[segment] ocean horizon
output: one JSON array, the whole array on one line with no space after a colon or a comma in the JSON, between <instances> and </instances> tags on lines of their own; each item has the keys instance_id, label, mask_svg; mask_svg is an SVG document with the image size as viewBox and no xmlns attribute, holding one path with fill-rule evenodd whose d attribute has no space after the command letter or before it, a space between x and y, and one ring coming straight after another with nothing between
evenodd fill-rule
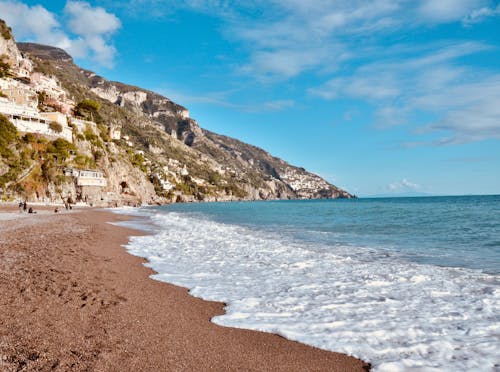
<instances>
[{"instance_id":1,"label":"ocean horizon","mask_svg":"<svg viewBox=\"0 0 500 372\"><path fill-rule=\"evenodd\" d=\"M293 340L358 357L372 364L375 371L437 370L442 371L489 371L499 368L500 260L500 195L483 196L440 196L385 198L177 204L136 209L121 209L120 213L143 215L151 222L151 235L132 238L126 249L131 253L148 259L148 266L157 272L152 278L189 288L191 294L197 297L226 303L226 314L212 318L213 322L221 325L276 333Z\"/></svg>"},{"instance_id":2,"label":"ocean horizon","mask_svg":"<svg viewBox=\"0 0 500 372\"><path fill-rule=\"evenodd\" d=\"M404 193L405 194L386 194L364 195L357 195L356 197L359 199L378 199L382 198L386 199L397 198L423 198L444 197L472 197L495 196L499 196L500 194L433 194L421 193L411 194L413 193L408 194Z\"/></svg>"}]
</instances>

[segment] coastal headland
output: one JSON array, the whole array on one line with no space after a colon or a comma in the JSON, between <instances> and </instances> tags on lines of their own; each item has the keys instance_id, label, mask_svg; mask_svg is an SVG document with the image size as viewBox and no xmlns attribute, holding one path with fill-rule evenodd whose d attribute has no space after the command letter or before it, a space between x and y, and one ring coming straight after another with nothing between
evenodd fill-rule
<instances>
[{"instance_id":1,"label":"coastal headland","mask_svg":"<svg viewBox=\"0 0 500 372\"><path fill-rule=\"evenodd\" d=\"M144 260L128 254L122 246L127 243L129 236L142 233L107 223L128 219L127 217L96 209L77 210L67 213L53 213L53 208L37 209L39 213L32 215L18 213L15 207L0 207L0 322L0 370L7 371L27 370L164 371L200 371L205 370L228 371L368 371L368 364L346 355L325 351L285 339L277 335L246 330L222 327L209 322L213 316L223 313L224 304L191 297L186 289L150 279L151 270L143 266Z\"/></svg>"}]
</instances>

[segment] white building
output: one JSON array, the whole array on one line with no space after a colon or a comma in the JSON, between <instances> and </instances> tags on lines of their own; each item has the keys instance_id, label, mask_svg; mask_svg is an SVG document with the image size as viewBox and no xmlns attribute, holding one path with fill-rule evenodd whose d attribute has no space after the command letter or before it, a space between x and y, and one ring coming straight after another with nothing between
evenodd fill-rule
<instances>
[{"instance_id":1,"label":"white building","mask_svg":"<svg viewBox=\"0 0 500 372\"><path fill-rule=\"evenodd\" d=\"M102 172L98 171L86 170L80 170L77 179L76 177L77 186L92 186L107 187L107 181L104 177Z\"/></svg>"},{"instance_id":2,"label":"white building","mask_svg":"<svg viewBox=\"0 0 500 372\"><path fill-rule=\"evenodd\" d=\"M19 61L18 62L17 71L17 76L23 78L29 79L31 75L33 69L33 65L30 59L28 58L24 58L24 57Z\"/></svg>"},{"instance_id":3,"label":"white building","mask_svg":"<svg viewBox=\"0 0 500 372\"><path fill-rule=\"evenodd\" d=\"M53 112L41 112L40 115L44 118L51 121L56 122L63 126L64 127L68 126L68 123L67 116L59 112L55 111Z\"/></svg>"},{"instance_id":4,"label":"white building","mask_svg":"<svg viewBox=\"0 0 500 372\"><path fill-rule=\"evenodd\" d=\"M90 186L107 187L107 181L102 172L95 170L82 170L71 168L66 168L64 171L65 176L74 177L76 182L76 186Z\"/></svg>"},{"instance_id":5,"label":"white building","mask_svg":"<svg viewBox=\"0 0 500 372\"><path fill-rule=\"evenodd\" d=\"M36 109L38 104L38 99L36 91L32 89L29 85L25 84L10 78L0 79L0 89L5 96L12 102L18 105L29 106Z\"/></svg>"},{"instance_id":6,"label":"white building","mask_svg":"<svg viewBox=\"0 0 500 372\"><path fill-rule=\"evenodd\" d=\"M30 133L37 133L45 136L52 137L62 138L72 143L72 129L66 125L65 127L63 124L61 133L50 128L51 120L45 118L35 109L29 106L18 105L4 98L0 98L0 113L7 117L12 122L19 132Z\"/></svg>"},{"instance_id":7,"label":"white building","mask_svg":"<svg viewBox=\"0 0 500 372\"><path fill-rule=\"evenodd\" d=\"M115 140L119 140L121 137L121 127L112 125L112 126L109 127L109 135L111 139Z\"/></svg>"},{"instance_id":8,"label":"white building","mask_svg":"<svg viewBox=\"0 0 500 372\"><path fill-rule=\"evenodd\" d=\"M42 91L51 99L59 101L64 101L66 98L66 91L60 87L58 82L55 78L47 76L38 72L31 73L31 84L33 88L37 91L41 92Z\"/></svg>"}]
</instances>

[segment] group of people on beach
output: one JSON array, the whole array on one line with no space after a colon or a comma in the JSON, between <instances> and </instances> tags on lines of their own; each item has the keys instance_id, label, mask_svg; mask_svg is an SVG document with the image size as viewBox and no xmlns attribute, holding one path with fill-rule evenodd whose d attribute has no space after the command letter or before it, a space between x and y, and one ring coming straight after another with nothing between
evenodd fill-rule
<instances>
[{"instance_id":1,"label":"group of people on beach","mask_svg":"<svg viewBox=\"0 0 500 372\"><path fill-rule=\"evenodd\" d=\"M36 213L31 206L28 209L27 201L20 201L18 206L19 208L20 213ZM66 210L72 210L72 200L73 199L69 198L64 202L64 206ZM59 212L59 207L56 206L54 210L55 214Z\"/></svg>"},{"instance_id":2,"label":"group of people on beach","mask_svg":"<svg viewBox=\"0 0 500 372\"><path fill-rule=\"evenodd\" d=\"M19 203L19 209L21 213L24 212L31 213L35 213L32 207L29 207L28 209L27 202L25 201Z\"/></svg>"}]
</instances>

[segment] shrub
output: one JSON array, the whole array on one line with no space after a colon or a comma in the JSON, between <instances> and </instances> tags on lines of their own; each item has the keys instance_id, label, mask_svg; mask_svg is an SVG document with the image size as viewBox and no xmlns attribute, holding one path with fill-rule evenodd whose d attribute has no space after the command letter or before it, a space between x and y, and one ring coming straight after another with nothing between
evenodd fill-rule
<instances>
[{"instance_id":1,"label":"shrub","mask_svg":"<svg viewBox=\"0 0 500 372\"><path fill-rule=\"evenodd\" d=\"M213 185L218 185L221 179L220 176L220 174L216 172L213 172L212 174L211 172L208 178L208 182Z\"/></svg>"},{"instance_id":2,"label":"shrub","mask_svg":"<svg viewBox=\"0 0 500 372\"><path fill-rule=\"evenodd\" d=\"M37 141L37 137L32 133L26 133L22 138L25 143L36 143Z\"/></svg>"},{"instance_id":3,"label":"shrub","mask_svg":"<svg viewBox=\"0 0 500 372\"><path fill-rule=\"evenodd\" d=\"M17 139L17 130L15 126L4 116L0 114L0 156L5 157L11 156L12 152L8 148L9 145Z\"/></svg>"},{"instance_id":4,"label":"shrub","mask_svg":"<svg viewBox=\"0 0 500 372\"><path fill-rule=\"evenodd\" d=\"M37 107L40 112L46 111L46 107L45 102L47 98L47 95L45 91L41 91L37 93L38 103Z\"/></svg>"},{"instance_id":5,"label":"shrub","mask_svg":"<svg viewBox=\"0 0 500 372\"><path fill-rule=\"evenodd\" d=\"M0 20L0 33L5 40L9 40L12 39L12 29L9 27L7 25L4 20Z\"/></svg>"},{"instance_id":6,"label":"shrub","mask_svg":"<svg viewBox=\"0 0 500 372\"><path fill-rule=\"evenodd\" d=\"M91 111L95 112L99 111L99 110L101 106L99 102L92 100L88 99L84 99L77 104L75 108L77 110Z\"/></svg>"},{"instance_id":7,"label":"shrub","mask_svg":"<svg viewBox=\"0 0 500 372\"><path fill-rule=\"evenodd\" d=\"M55 181L58 174L56 166L56 164L54 164L53 160L45 160L41 167L42 175L43 179L49 182L53 182Z\"/></svg>"},{"instance_id":8,"label":"shrub","mask_svg":"<svg viewBox=\"0 0 500 372\"><path fill-rule=\"evenodd\" d=\"M67 177L61 174L57 174L55 178L54 183L57 186L63 185L62 184L67 182Z\"/></svg>"},{"instance_id":9,"label":"shrub","mask_svg":"<svg viewBox=\"0 0 500 372\"><path fill-rule=\"evenodd\" d=\"M63 130L63 128L61 124L57 122L53 121L52 120L49 124L49 128L53 131L59 133L61 133Z\"/></svg>"},{"instance_id":10,"label":"shrub","mask_svg":"<svg viewBox=\"0 0 500 372\"><path fill-rule=\"evenodd\" d=\"M98 150L94 150L92 153L93 157L95 162L97 162L102 159L104 155L102 151Z\"/></svg>"},{"instance_id":11,"label":"shrub","mask_svg":"<svg viewBox=\"0 0 500 372\"><path fill-rule=\"evenodd\" d=\"M76 115L94 121L98 123L102 122L103 120L99 113L99 110L101 106L99 102L92 100L88 99L84 99L76 105L74 110Z\"/></svg>"},{"instance_id":12,"label":"shrub","mask_svg":"<svg viewBox=\"0 0 500 372\"><path fill-rule=\"evenodd\" d=\"M80 167L90 168L95 166L95 162L94 158L89 157L84 155L78 154L73 161L74 164Z\"/></svg>"},{"instance_id":13,"label":"shrub","mask_svg":"<svg viewBox=\"0 0 500 372\"><path fill-rule=\"evenodd\" d=\"M7 56L5 55L1 55L0 58L0 78L3 78L11 76L10 68L11 68L10 64L7 62L6 61Z\"/></svg>"},{"instance_id":14,"label":"shrub","mask_svg":"<svg viewBox=\"0 0 500 372\"><path fill-rule=\"evenodd\" d=\"M0 141L3 141L2 144L7 144L15 140L17 136L17 130L15 126L8 120L8 118L3 115L0 114Z\"/></svg>"},{"instance_id":15,"label":"shrub","mask_svg":"<svg viewBox=\"0 0 500 372\"><path fill-rule=\"evenodd\" d=\"M86 125L83 135L87 141L95 141L99 138L97 136L89 125Z\"/></svg>"},{"instance_id":16,"label":"shrub","mask_svg":"<svg viewBox=\"0 0 500 372\"><path fill-rule=\"evenodd\" d=\"M69 155L69 152L75 150L75 148L73 144L63 139L60 138L50 143L47 147L47 152L56 155L57 158L62 160L66 159Z\"/></svg>"},{"instance_id":17,"label":"shrub","mask_svg":"<svg viewBox=\"0 0 500 372\"><path fill-rule=\"evenodd\" d=\"M108 133L109 131L109 130L107 126L103 124L98 124L97 127L99 131L101 139L106 142L108 142L111 140Z\"/></svg>"}]
</instances>

